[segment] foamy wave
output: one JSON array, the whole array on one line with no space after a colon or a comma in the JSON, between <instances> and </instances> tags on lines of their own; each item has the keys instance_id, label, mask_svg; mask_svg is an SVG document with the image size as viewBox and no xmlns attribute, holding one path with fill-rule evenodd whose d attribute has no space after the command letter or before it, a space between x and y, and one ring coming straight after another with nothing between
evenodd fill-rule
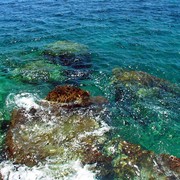
<instances>
[{"instance_id":1,"label":"foamy wave","mask_svg":"<svg viewBox=\"0 0 180 180\"><path fill-rule=\"evenodd\" d=\"M104 135L105 133L111 131L109 130L113 128L111 127L103 121L101 121L101 127L92 131L88 132L86 132L82 134L79 135L79 138L83 138L83 137L91 135L92 136L99 136L100 137Z\"/></svg>"},{"instance_id":2,"label":"foamy wave","mask_svg":"<svg viewBox=\"0 0 180 180\"><path fill-rule=\"evenodd\" d=\"M89 168L93 165L87 165L83 166L78 159L77 161L73 161L67 164L61 165L50 165L50 166L47 164L39 166L35 166L31 168L24 165L15 165L10 161L5 161L0 164L0 171L4 180L53 180L57 179L68 180L85 180L83 179L90 180L96 180L95 175L97 175L89 170Z\"/></svg>"},{"instance_id":3,"label":"foamy wave","mask_svg":"<svg viewBox=\"0 0 180 180\"><path fill-rule=\"evenodd\" d=\"M29 93L24 93L16 94L12 93L10 94L9 94L6 100L6 106L11 108L12 106L12 108L16 107L21 108L26 108L24 109L29 110L34 107L35 109L39 108L39 105L35 102L39 101L39 99L37 95Z\"/></svg>"},{"instance_id":4,"label":"foamy wave","mask_svg":"<svg viewBox=\"0 0 180 180\"><path fill-rule=\"evenodd\" d=\"M7 162L3 162L0 164L1 172L3 179L8 180L34 180L38 179L45 180L45 179L50 180L51 178L45 175L44 172L39 170L34 167L30 169L29 167L25 166L24 165L20 166L13 165L13 163L9 161L5 161Z\"/></svg>"},{"instance_id":5,"label":"foamy wave","mask_svg":"<svg viewBox=\"0 0 180 180\"><path fill-rule=\"evenodd\" d=\"M88 165L82 166L82 165L78 159L76 162L75 160L72 164L71 162L72 167L75 171L74 175L71 177L66 177L70 180L86 180L84 179L89 180L95 180L95 173L92 172L88 169L92 166Z\"/></svg>"}]
</instances>

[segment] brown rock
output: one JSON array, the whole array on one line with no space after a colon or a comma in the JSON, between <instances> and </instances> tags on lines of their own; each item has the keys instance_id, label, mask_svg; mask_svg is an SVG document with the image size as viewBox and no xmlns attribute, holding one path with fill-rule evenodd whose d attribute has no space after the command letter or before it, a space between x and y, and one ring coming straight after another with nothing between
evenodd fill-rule
<instances>
[{"instance_id":1,"label":"brown rock","mask_svg":"<svg viewBox=\"0 0 180 180\"><path fill-rule=\"evenodd\" d=\"M3 180L3 177L1 173L0 174L0 180Z\"/></svg>"},{"instance_id":2,"label":"brown rock","mask_svg":"<svg viewBox=\"0 0 180 180\"><path fill-rule=\"evenodd\" d=\"M161 155L162 159L166 166L168 166L171 170L176 172L179 173L180 173L180 158L175 157L177 156L172 156L171 154L171 156L166 154L162 154L164 155Z\"/></svg>"},{"instance_id":3,"label":"brown rock","mask_svg":"<svg viewBox=\"0 0 180 180\"><path fill-rule=\"evenodd\" d=\"M57 102L61 104L61 105L66 107L81 106L85 106L90 104L89 98L90 100L90 94L88 92L81 89L80 88L68 85L64 85L66 86L58 86L47 95L46 100L53 102Z\"/></svg>"},{"instance_id":4,"label":"brown rock","mask_svg":"<svg viewBox=\"0 0 180 180\"><path fill-rule=\"evenodd\" d=\"M71 160L74 158L81 158L86 152L85 145L93 146L96 142L97 138L86 135L86 133L89 133L99 128L99 124L94 118L87 115L81 114L76 111L69 112L69 110L65 111L65 110L61 108L57 109L58 113L50 110L52 109L40 109L42 108L35 110L26 111L22 109L18 110L14 110L11 123L10 128L7 133L6 140L6 152L8 157L16 163L21 164L25 164L28 166L32 166L37 164L43 161L48 157L57 156L61 157L62 161Z\"/></svg>"}]
</instances>

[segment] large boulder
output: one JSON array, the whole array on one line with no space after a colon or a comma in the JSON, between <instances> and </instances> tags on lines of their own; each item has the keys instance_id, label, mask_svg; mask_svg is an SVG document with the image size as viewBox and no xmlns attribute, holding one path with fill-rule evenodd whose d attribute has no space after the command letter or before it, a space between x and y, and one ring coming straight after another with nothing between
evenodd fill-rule
<instances>
[{"instance_id":1,"label":"large boulder","mask_svg":"<svg viewBox=\"0 0 180 180\"><path fill-rule=\"evenodd\" d=\"M65 86L58 86L50 92L49 93L45 99L51 102L56 102L60 103L63 106L80 106L89 105L90 94L86 91L83 90L79 88L74 86L67 85Z\"/></svg>"},{"instance_id":2,"label":"large boulder","mask_svg":"<svg viewBox=\"0 0 180 180\"><path fill-rule=\"evenodd\" d=\"M81 158L85 153L87 147L91 147L95 138L90 136L85 135L92 132L100 127L97 121L91 117L80 115L74 112L66 116L65 114L63 115L59 112L48 114L48 111L39 110L34 113L35 109L28 112L22 109L20 110L14 110L12 117L11 125L6 138L7 151L8 157L17 163L24 164L31 166L39 163L43 161L48 157L60 156L62 163L66 161Z\"/></svg>"},{"instance_id":3,"label":"large boulder","mask_svg":"<svg viewBox=\"0 0 180 180\"><path fill-rule=\"evenodd\" d=\"M99 108L97 116L97 108L94 109L90 108L80 108L82 106L90 104L90 97L89 93L76 87L65 85L67 86L59 86L49 93L45 100L42 101L37 105L31 108L21 108L13 111L11 123L6 139L6 150L8 157L16 163L21 164L25 164L28 166L32 166L44 161L48 158L57 158L59 163L63 163L72 160L81 159L83 163L91 163L100 162L106 158L102 156L96 147L103 140L98 132L105 125L99 120L101 112ZM73 108L76 107L77 104L79 108ZM98 156L97 159L93 157ZM101 99L99 96L97 99Z\"/></svg>"}]
</instances>

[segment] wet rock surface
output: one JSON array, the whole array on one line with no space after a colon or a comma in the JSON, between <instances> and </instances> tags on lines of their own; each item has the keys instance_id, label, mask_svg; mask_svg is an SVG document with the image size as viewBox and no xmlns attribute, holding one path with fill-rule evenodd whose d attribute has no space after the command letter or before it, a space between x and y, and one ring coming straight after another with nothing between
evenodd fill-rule
<instances>
[{"instance_id":1,"label":"wet rock surface","mask_svg":"<svg viewBox=\"0 0 180 180\"><path fill-rule=\"evenodd\" d=\"M80 88L68 85L64 86L58 86L47 95L46 100L53 102L55 102L64 103L68 105L75 104L83 106L83 105L87 104L87 105L89 104L90 94L86 91L80 89Z\"/></svg>"},{"instance_id":2,"label":"wet rock surface","mask_svg":"<svg viewBox=\"0 0 180 180\"><path fill-rule=\"evenodd\" d=\"M97 96L93 97L90 96L89 92L86 91L79 88L75 86L70 85L67 85L63 86L58 86L50 92L49 93L45 99L48 101L52 102L56 102L57 103L61 106L66 107L78 107L88 106L92 104L104 104L108 102L107 99L101 96Z\"/></svg>"},{"instance_id":3,"label":"wet rock surface","mask_svg":"<svg viewBox=\"0 0 180 180\"><path fill-rule=\"evenodd\" d=\"M84 105L86 100L89 104L90 95L89 93L79 88L66 85L68 86L58 86L51 92L50 92L46 98L46 103L42 102L30 109L18 109L13 111L11 123L6 138L6 149L8 157L18 164L25 164L28 166L33 166L46 160L46 158L57 157L61 159L62 163L66 161L75 160L80 158L85 160L82 162L90 163L101 162L103 155L95 148L99 141L97 132L102 126L101 122L97 120L97 111L93 113L93 109L89 109L73 108L72 103L78 99L79 105ZM71 109L65 108L61 105L65 103L67 107L70 104ZM95 155L98 157L96 160Z\"/></svg>"},{"instance_id":4,"label":"wet rock surface","mask_svg":"<svg viewBox=\"0 0 180 180\"><path fill-rule=\"evenodd\" d=\"M82 157L85 151L86 141L92 143L93 143L93 138L91 141L91 137L83 137L83 134L90 132L98 128L99 124L93 119L87 116L83 116L73 113L67 116L58 114L51 113L51 117L47 112L38 110L33 116L31 113L24 110L13 111L12 121L11 124L10 129L7 134L6 142L8 155L15 163L25 164L29 166L32 166L44 160L48 157L55 156L60 156L63 162L68 159L70 160ZM82 137L80 140L79 137L82 133Z\"/></svg>"},{"instance_id":5,"label":"wet rock surface","mask_svg":"<svg viewBox=\"0 0 180 180\"><path fill-rule=\"evenodd\" d=\"M166 165L169 169L170 167L170 170L175 171L175 172L180 174L180 158L178 158L174 156L170 155L172 156L165 155L167 154L162 154L161 156L163 163L164 161L165 167Z\"/></svg>"}]
</instances>

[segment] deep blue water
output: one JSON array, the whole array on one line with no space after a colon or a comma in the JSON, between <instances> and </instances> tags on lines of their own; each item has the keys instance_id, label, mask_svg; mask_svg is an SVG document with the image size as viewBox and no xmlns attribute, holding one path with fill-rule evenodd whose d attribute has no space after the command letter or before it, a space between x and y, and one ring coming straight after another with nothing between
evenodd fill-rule
<instances>
[{"instance_id":1,"label":"deep blue water","mask_svg":"<svg viewBox=\"0 0 180 180\"><path fill-rule=\"evenodd\" d=\"M128 66L149 72L153 74L177 83L180 81L179 77L180 57L180 6L177 0L159 0L155 1L147 0L131 0L127 1L115 0L102 1L96 0L87 2L82 0L53 1L48 0L44 1L1 1L0 6L1 11L0 20L1 25L0 28L0 52L3 54L19 50L21 51L37 47L39 48L45 44L58 40L69 40L88 45L93 53L98 55L98 67L103 70L106 69L110 71L115 66Z\"/></svg>"},{"instance_id":2,"label":"deep blue water","mask_svg":"<svg viewBox=\"0 0 180 180\"><path fill-rule=\"evenodd\" d=\"M23 91L34 93L38 93L42 98L54 85L46 83L35 85L24 83L20 83L8 77L11 70L19 63L24 62L24 57L18 55L24 53L30 53L42 48L49 43L59 40L67 40L87 45L92 53L92 69L96 72L101 72L102 76L91 79L89 83L96 84L96 89L85 87L93 94L99 93L107 96L111 96L110 90L105 88L114 67L120 67L144 71L161 78L168 80L173 83L180 84L180 4L178 0L130 0L126 1L118 0L45 0L5 0L1 0L0 5L0 97L1 115L7 111L5 102L9 93L17 93ZM167 139L163 140L161 148L146 145L150 142L159 142L161 145L161 140L152 138L150 140L147 138L151 133L145 134L146 138L140 136L136 139L135 135L133 136L134 130L130 131L131 138L130 140L143 145L147 148L157 151L159 153L168 153L180 156L180 143L179 130L179 116L173 120L169 119L164 125L173 127L169 130L174 132L175 141ZM162 127L163 135L168 128ZM129 137L126 133L129 131L125 129L125 137ZM4 115L1 120L7 116ZM177 107L177 115L179 111Z\"/></svg>"}]
</instances>

